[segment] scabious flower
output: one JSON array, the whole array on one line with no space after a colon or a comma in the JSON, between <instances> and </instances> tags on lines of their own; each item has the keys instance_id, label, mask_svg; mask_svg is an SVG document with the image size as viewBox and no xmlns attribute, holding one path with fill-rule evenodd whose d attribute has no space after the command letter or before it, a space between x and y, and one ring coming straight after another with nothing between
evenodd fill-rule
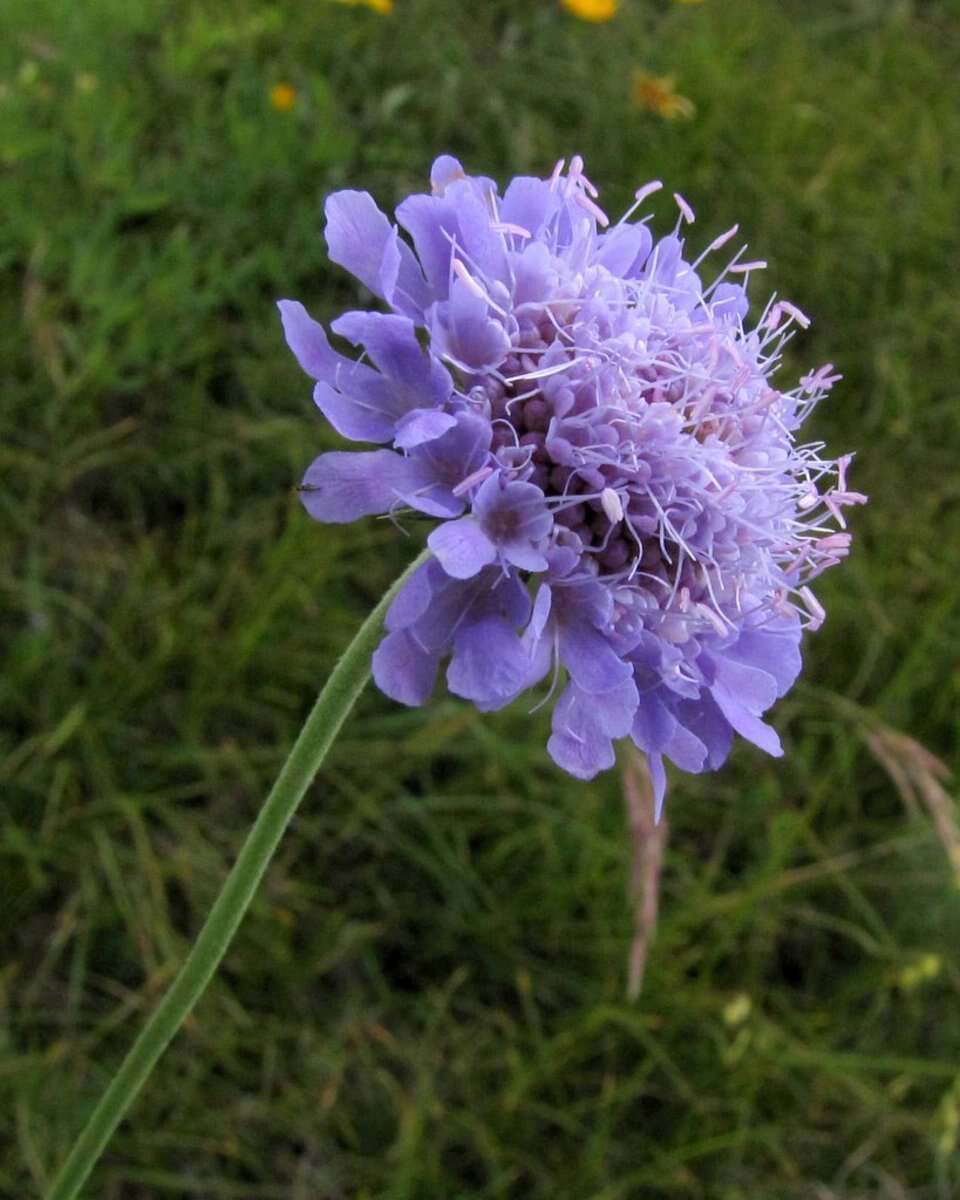
<instances>
[{"instance_id":1,"label":"scabious flower","mask_svg":"<svg viewBox=\"0 0 960 1200\"><path fill-rule=\"evenodd\" d=\"M611 226L578 156L547 179L516 177L501 196L491 179L469 176L455 159L443 155L433 164L430 193L410 195L395 211L400 233L365 192L341 191L327 198L328 254L385 303L389 312L348 312L330 325L334 335L362 352L358 359L340 352L298 301L279 302L288 344L315 385L315 402L340 435L380 449L322 454L307 471L300 495L311 516L330 523L413 511L437 521L427 541L435 556L413 575L390 609L372 671L381 690L406 705L425 704L444 660L449 690L489 712L538 687L554 702L548 752L559 766L583 780L614 764L613 740L628 736L647 755L659 805L665 790L664 758L690 773L715 769L727 758L735 732L776 756L782 747L762 716L799 674L801 630L819 625L825 615L808 584L850 551L842 507L865 500L845 483L850 456L824 460L819 444L797 444L794 433L838 377L827 364L784 392L770 383L784 343L807 318L790 302L770 300L755 324L747 324L749 275L763 266L736 253L708 284L700 276L702 261L735 237L735 226L688 262L682 230L695 214L679 194L677 226L657 240L635 213L661 183L641 187L628 214Z\"/></svg>"}]
</instances>

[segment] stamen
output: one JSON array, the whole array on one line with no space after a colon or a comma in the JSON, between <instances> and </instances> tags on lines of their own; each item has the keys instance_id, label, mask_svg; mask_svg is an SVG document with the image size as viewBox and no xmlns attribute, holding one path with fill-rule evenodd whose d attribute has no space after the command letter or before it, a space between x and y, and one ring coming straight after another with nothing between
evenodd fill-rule
<instances>
[{"instance_id":1,"label":"stamen","mask_svg":"<svg viewBox=\"0 0 960 1200\"><path fill-rule=\"evenodd\" d=\"M811 323L810 318L797 307L790 302L785 300L779 302L780 309L791 317L804 329L808 328Z\"/></svg>"},{"instance_id":2,"label":"stamen","mask_svg":"<svg viewBox=\"0 0 960 1200\"><path fill-rule=\"evenodd\" d=\"M598 222L604 228L609 225L609 218L598 205L583 192L579 191L574 193L574 200Z\"/></svg>"},{"instance_id":3,"label":"stamen","mask_svg":"<svg viewBox=\"0 0 960 1200\"><path fill-rule=\"evenodd\" d=\"M604 512L612 524L618 524L623 518L624 512L620 496L614 489L607 487L601 491L601 504Z\"/></svg>"},{"instance_id":4,"label":"stamen","mask_svg":"<svg viewBox=\"0 0 960 1200\"><path fill-rule=\"evenodd\" d=\"M818 540L817 545L818 550L828 552L834 555L846 556L849 552L852 541L852 535L847 532L837 532Z\"/></svg>"},{"instance_id":5,"label":"stamen","mask_svg":"<svg viewBox=\"0 0 960 1200\"><path fill-rule=\"evenodd\" d=\"M571 359L547 368L520 374L515 376L505 377L505 383L512 384L521 381L545 378L560 373L569 369L575 365L579 360Z\"/></svg>"},{"instance_id":6,"label":"stamen","mask_svg":"<svg viewBox=\"0 0 960 1200\"><path fill-rule=\"evenodd\" d=\"M466 477L458 484L452 488L452 495L459 497L465 494L473 487L482 482L495 472L495 468L488 465L478 469Z\"/></svg>"},{"instance_id":7,"label":"stamen","mask_svg":"<svg viewBox=\"0 0 960 1200\"><path fill-rule=\"evenodd\" d=\"M680 193L673 193L673 197L685 221L689 224L695 223L695 214L693 209Z\"/></svg>"},{"instance_id":8,"label":"stamen","mask_svg":"<svg viewBox=\"0 0 960 1200\"><path fill-rule=\"evenodd\" d=\"M811 617L810 626L811 629L817 629L822 625L826 618L826 612L809 587L805 586L799 589L798 594L802 599L807 610Z\"/></svg>"},{"instance_id":9,"label":"stamen","mask_svg":"<svg viewBox=\"0 0 960 1200\"><path fill-rule=\"evenodd\" d=\"M840 457L837 461L837 472L838 488L844 492L846 489L846 473L852 460L852 455L848 454Z\"/></svg>"},{"instance_id":10,"label":"stamen","mask_svg":"<svg viewBox=\"0 0 960 1200\"><path fill-rule=\"evenodd\" d=\"M469 272L465 264L462 260L455 258L452 261L452 268L454 272L466 285L471 292L479 298L488 302L489 298L483 287L473 277Z\"/></svg>"},{"instance_id":11,"label":"stamen","mask_svg":"<svg viewBox=\"0 0 960 1200\"><path fill-rule=\"evenodd\" d=\"M531 232L520 226L509 222L493 222L490 226L491 231L502 234L509 234L529 240L532 236Z\"/></svg>"},{"instance_id":12,"label":"stamen","mask_svg":"<svg viewBox=\"0 0 960 1200\"><path fill-rule=\"evenodd\" d=\"M806 330L810 324L810 319L798 308L788 301L782 300L772 305L761 325L772 332L781 328L781 317L785 314ZM777 344L782 344L782 337Z\"/></svg>"},{"instance_id":13,"label":"stamen","mask_svg":"<svg viewBox=\"0 0 960 1200\"><path fill-rule=\"evenodd\" d=\"M659 180L654 180L644 185L635 192L635 200L637 204L640 204L650 196L654 194L663 188L663 183Z\"/></svg>"},{"instance_id":14,"label":"stamen","mask_svg":"<svg viewBox=\"0 0 960 1200\"><path fill-rule=\"evenodd\" d=\"M716 632L721 636L725 636L730 632L730 628L720 615L709 606L703 603L696 603L694 611L699 615L709 622Z\"/></svg>"},{"instance_id":15,"label":"stamen","mask_svg":"<svg viewBox=\"0 0 960 1200\"><path fill-rule=\"evenodd\" d=\"M493 301L481 284L470 274L465 264L459 258L453 258L452 263L452 270L465 284L474 295L484 300L487 305L500 315L506 318L508 314L504 308Z\"/></svg>"},{"instance_id":16,"label":"stamen","mask_svg":"<svg viewBox=\"0 0 960 1200\"><path fill-rule=\"evenodd\" d=\"M812 392L822 389L827 389L844 377L840 373L830 374L834 369L832 363L828 363L813 372L808 373L800 378L800 388L807 392Z\"/></svg>"},{"instance_id":17,"label":"stamen","mask_svg":"<svg viewBox=\"0 0 960 1200\"><path fill-rule=\"evenodd\" d=\"M739 231L739 225L735 223L732 227L712 241L704 252L704 256L719 249L733 238Z\"/></svg>"}]
</instances>

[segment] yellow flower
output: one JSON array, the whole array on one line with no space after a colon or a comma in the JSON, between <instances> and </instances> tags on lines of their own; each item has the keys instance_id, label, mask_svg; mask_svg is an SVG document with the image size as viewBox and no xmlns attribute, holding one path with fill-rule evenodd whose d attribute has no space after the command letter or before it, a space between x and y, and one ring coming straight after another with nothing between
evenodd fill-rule
<instances>
[{"instance_id":1,"label":"yellow flower","mask_svg":"<svg viewBox=\"0 0 960 1200\"><path fill-rule=\"evenodd\" d=\"M722 1014L726 1025L735 1026L742 1024L750 1014L752 1007L751 997L745 993L738 993L724 1006Z\"/></svg>"},{"instance_id":2,"label":"yellow flower","mask_svg":"<svg viewBox=\"0 0 960 1200\"><path fill-rule=\"evenodd\" d=\"M561 0L563 7L576 16L583 20L598 23L609 21L615 16L618 6L619 0Z\"/></svg>"},{"instance_id":3,"label":"yellow flower","mask_svg":"<svg viewBox=\"0 0 960 1200\"><path fill-rule=\"evenodd\" d=\"M270 104L276 111L283 112L289 111L295 106L297 99L297 93L292 85L282 82L274 85L270 91Z\"/></svg>"},{"instance_id":4,"label":"yellow flower","mask_svg":"<svg viewBox=\"0 0 960 1200\"><path fill-rule=\"evenodd\" d=\"M934 979L939 975L942 965L941 957L935 954L929 953L924 955L915 962L904 968L900 973L898 979L899 986L904 990L911 990L916 988L924 982Z\"/></svg>"},{"instance_id":5,"label":"yellow flower","mask_svg":"<svg viewBox=\"0 0 960 1200\"><path fill-rule=\"evenodd\" d=\"M657 114L669 120L692 117L696 108L690 99L675 92L673 78L669 76L654 76L639 70L634 72L631 87L631 100L635 106Z\"/></svg>"},{"instance_id":6,"label":"yellow flower","mask_svg":"<svg viewBox=\"0 0 960 1200\"><path fill-rule=\"evenodd\" d=\"M384 15L391 13L393 10L393 0L335 0L339 3L354 6L366 6L374 11Z\"/></svg>"}]
</instances>

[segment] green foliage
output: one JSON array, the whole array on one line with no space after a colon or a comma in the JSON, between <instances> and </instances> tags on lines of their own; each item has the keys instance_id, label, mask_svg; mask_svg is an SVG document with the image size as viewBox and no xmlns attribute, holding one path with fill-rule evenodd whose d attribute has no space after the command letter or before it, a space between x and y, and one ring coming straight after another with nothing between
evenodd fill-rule
<instances>
[{"instance_id":1,"label":"green foliage","mask_svg":"<svg viewBox=\"0 0 960 1200\"><path fill-rule=\"evenodd\" d=\"M311 525L292 491L311 455L332 444L280 339L273 298L297 295L322 316L363 299L325 260L319 209L333 186L371 187L386 206L421 183L432 155L447 149L489 175L548 170L558 156L581 150L613 213L651 176L681 192L697 207L696 245L738 220L770 281L818 319L785 370L834 360L846 377L815 422L832 449L859 448L854 477L873 502L855 515L856 555L822 585L829 624L808 642L806 683L776 713L788 757L774 762L742 746L720 776L674 778L660 923L639 1004L623 1000L631 917L624 896L630 853L617 774L583 786L561 776L545 759L545 713L484 716L446 697L414 713L367 694L290 832L221 975L163 1062L100 1166L88 1194L113 1200L158 1197L630 1200L659 1196L709 1200L946 1200L960 1192L960 890L925 805L922 752L883 733L897 728L946 760L954 755L960 674L958 199L960 19L952 0L706 0L702 5L626 0L610 25L579 23L550 0L397 0L392 16L332 3L172 0L5 0L0 15L0 461L0 619L0 1028L1 1196L38 1196L188 945L336 653L416 547L383 521L345 530ZM633 69L673 75L697 115L673 124L630 107ZM297 92L289 112L272 108L269 89L282 81Z\"/></svg>"}]
</instances>

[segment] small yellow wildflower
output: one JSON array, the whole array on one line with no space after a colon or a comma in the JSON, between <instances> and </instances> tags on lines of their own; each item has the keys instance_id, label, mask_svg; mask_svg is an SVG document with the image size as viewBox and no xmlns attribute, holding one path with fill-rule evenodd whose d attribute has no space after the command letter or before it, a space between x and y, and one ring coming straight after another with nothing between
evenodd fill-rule
<instances>
[{"instance_id":1,"label":"small yellow wildflower","mask_svg":"<svg viewBox=\"0 0 960 1200\"><path fill-rule=\"evenodd\" d=\"M722 1015L725 1023L729 1026L737 1026L747 1019L752 1009L752 1002L750 996L745 993L738 993L724 1006Z\"/></svg>"},{"instance_id":2,"label":"small yellow wildflower","mask_svg":"<svg viewBox=\"0 0 960 1200\"><path fill-rule=\"evenodd\" d=\"M924 955L915 962L905 968L899 973L898 983L902 990L912 990L924 983L937 977L941 971L942 963L940 956L929 953Z\"/></svg>"},{"instance_id":3,"label":"small yellow wildflower","mask_svg":"<svg viewBox=\"0 0 960 1200\"><path fill-rule=\"evenodd\" d=\"M336 0L336 2L352 6L365 6L383 15L390 14L393 10L393 0Z\"/></svg>"},{"instance_id":4,"label":"small yellow wildflower","mask_svg":"<svg viewBox=\"0 0 960 1200\"><path fill-rule=\"evenodd\" d=\"M677 93L674 88L674 79L669 76L655 76L639 70L634 72L631 87L631 100L635 106L657 114L669 120L674 120L680 118L687 119L693 116L696 108L690 99Z\"/></svg>"},{"instance_id":5,"label":"small yellow wildflower","mask_svg":"<svg viewBox=\"0 0 960 1200\"><path fill-rule=\"evenodd\" d=\"M577 17L583 20L598 23L609 21L614 17L617 11L619 0L560 0L563 7Z\"/></svg>"},{"instance_id":6,"label":"small yellow wildflower","mask_svg":"<svg viewBox=\"0 0 960 1200\"><path fill-rule=\"evenodd\" d=\"M270 91L270 104L276 111L283 112L289 111L295 106L297 99L297 93L294 87L287 83L282 82L274 85Z\"/></svg>"}]
</instances>

